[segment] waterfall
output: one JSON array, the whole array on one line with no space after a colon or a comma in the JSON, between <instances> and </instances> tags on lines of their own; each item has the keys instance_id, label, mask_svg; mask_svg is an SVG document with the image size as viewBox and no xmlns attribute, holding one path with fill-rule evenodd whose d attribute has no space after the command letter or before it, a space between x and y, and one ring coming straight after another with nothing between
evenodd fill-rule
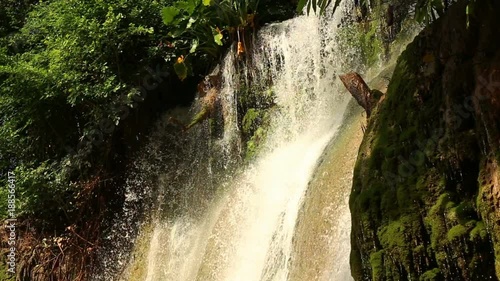
<instances>
[{"instance_id":1,"label":"waterfall","mask_svg":"<svg viewBox=\"0 0 500 281\"><path fill-rule=\"evenodd\" d=\"M138 169L147 170L147 176L159 175L156 180L145 184L141 181L141 194L154 203L146 209L150 223L140 224L143 235L128 242L136 245L136 251L129 259L125 272L119 273L118 280L177 281L277 281L294 280L291 273L294 269L294 241L299 241L296 230L300 210L304 203L304 198L324 150L336 138L350 97L341 91L336 76L342 69L345 55L339 53L335 35L345 6L334 16L302 16L280 23L268 25L260 30L250 54L250 62L246 66L238 61L233 51L229 52L221 65L222 85L217 98L222 106L223 128L222 135L210 137L217 133L208 122L203 122L183 136L171 131L162 121L146 151L147 156ZM240 159L242 147L239 136L237 104L238 86L271 88L275 96L275 109L270 111L270 122L266 137L253 161L245 162ZM349 267L345 253L349 248L347 237L350 229L346 193L342 192L340 209L339 226L338 233L344 233L328 239L330 244L342 243L342 253L318 280L343 280L332 272L336 269ZM189 111L194 115L202 105L198 101ZM253 79L240 79L239 73L248 73ZM113 231L111 240L122 232ZM124 226L116 228L126 231ZM107 258L108 264L114 259ZM327 188L335 190L335 185Z\"/></svg>"}]
</instances>

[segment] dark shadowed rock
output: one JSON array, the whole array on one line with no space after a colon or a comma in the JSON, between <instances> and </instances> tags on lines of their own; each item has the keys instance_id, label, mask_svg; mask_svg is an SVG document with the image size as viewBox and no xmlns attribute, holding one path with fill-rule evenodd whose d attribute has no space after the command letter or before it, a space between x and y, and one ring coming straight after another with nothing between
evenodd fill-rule
<instances>
[{"instance_id":1,"label":"dark shadowed rock","mask_svg":"<svg viewBox=\"0 0 500 281\"><path fill-rule=\"evenodd\" d=\"M500 19L497 14L500 9L500 1L475 1L473 13L468 17L465 11L469 1L462 0L453 5L445 15L423 30L407 48L400 57L383 100L373 107L357 160L349 203L352 215L351 250L351 272L355 280L450 280L454 281L499 280L500 274L500 60ZM357 85L352 87L362 102L366 102Z\"/></svg>"}]
</instances>

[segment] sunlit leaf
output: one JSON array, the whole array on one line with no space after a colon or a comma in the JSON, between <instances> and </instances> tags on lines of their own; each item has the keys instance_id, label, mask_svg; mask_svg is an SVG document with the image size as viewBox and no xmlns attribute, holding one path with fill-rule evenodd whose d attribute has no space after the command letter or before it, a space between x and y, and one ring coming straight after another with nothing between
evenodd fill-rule
<instances>
[{"instance_id":1,"label":"sunlit leaf","mask_svg":"<svg viewBox=\"0 0 500 281\"><path fill-rule=\"evenodd\" d=\"M223 35L220 33L218 33L214 35L214 39L215 43L221 46L223 45L222 38L223 40Z\"/></svg>"},{"instance_id":2,"label":"sunlit leaf","mask_svg":"<svg viewBox=\"0 0 500 281\"><path fill-rule=\"evenodd\" d=\"M191 28L192 24L196 22L197 21L193 18L190 18L187 25L186 24L186 29Z\"/></svg>"},{"instance_id":3,"label":"sunlit leaf","mask_svg":"<svg viewBox=\"0 0 500 281\"><path fill-rule=\"evenodd\" d=\"M192 53L196 52L196 50L198 46L199 43L198 40L194 39L192 42L191 46L190 53Z\"/></svg>"},{"instance_id":4,"label":"sunlit leaf","mask_svg":"<svg viewBox=\"0 0 500 281\"><path fill-rule=\"evenodd\" d=\"M175 7L166 7L162 9L162 16L163 22L167 25L171 24L176 16L180 13L179 9Z\"/></svg>"},{"instance_id":5,"label":"sunlit leaf","mask_svg":"<svg viewBox=\"0 0 500 281\"><path fill-rule=\"evenodd\" d=\"M187 79L188 70L186 65L184 61L182 60L181 62L177 61L174 65L174 70L177 75L182 82L186 77Z\"/></svg>"},{"instance_id":6,"label":"sunlit leaf","mask_svg":"<svg viewBox=\"0 0 500 281\"><path fill-rule=\"evenodd\" d=\"M320 9L321 13L323 13L328 5L331 3L331 0L327 0L329 1L320 1L319 6L320 4Z\"/></svg>"},{"instance_id":7,"label":"sunlit leaf","mask_svg":"<svg viewBox=\"0 0 500 281\"><path fill-rule=\"evenodd\" d=\"M210 6L211 4L211 0L202 0L203 5L206 6Z\"/></svg>"},{"instance_id":8,"label":"sunlit leaf","mask_svg":"<svg viewBox=\"0 0 500 281\"><path fill-rule=\"evenodd\" d=\"M188 1L180 1L176 2L176 7L180 10L187 12L188 16L191 16L195 10L198 5L199 2L195 1L197 0L190 0Z\"/></svg>"},{"instance_id":9,"label":"sunlit leaf","mask_svg":"<svg viewBox=\"0 0 500 281\"><path fill-rule=\"evenodd\" d=\"M470 2L472 3L468 3L466 7L466 24L467 30L470 26L470 20L474 13L474 2Z\"/></svg>"},{"instance_id":10,"label":"sunlit leaf","mask_svg":"<svg viewBox=\"0 0 500 281\"><path fill-rule=\"evenodd\" d=\"M307 0L299 0L299 2L298 2L296 11L299 13L301 13L303 10L307 2Z\"/></svg>"},{"instance_id":11,"label":"sunlit leaf","mask_svg":"<svg viewBox=\"0 0 500 281\"><path fill-rule=\"evenodd\" d=\"M332 0L299 0L297 7L297 12L301 12L305 9L303 8L306 7L306 13L309 13L308 14L312 11L316 13L318 13L323 14L328 6L331 4ZM334 13L337 8L342 0L336 0L334 4L333 11Z\"/></svg>"}]
</instances>

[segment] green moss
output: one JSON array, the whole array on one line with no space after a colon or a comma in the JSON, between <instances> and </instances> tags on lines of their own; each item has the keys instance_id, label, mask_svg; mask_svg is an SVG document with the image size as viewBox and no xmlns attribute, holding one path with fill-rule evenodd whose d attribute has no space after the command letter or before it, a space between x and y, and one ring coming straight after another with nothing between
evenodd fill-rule
<instances>
[{"instance_id":1,"label":"green moss","mask_svg":"<svg viewBox=\"0 0 500 281\"><path fill-rule=\"evenodd\" d=\"M470 236L470 241L479 241L477 240L483 241L487 239L488 235L488 234L487 230L483 221L478 221L475 226L470 232L469 238Z\"/></svg>"},{"instance_id":2,"label":"green moss","mask_svg":"<svg viewBox=\"0 0 500 281\"><path fill-rule=\"evenodd\" d=\"M424 245L419 245L414 248L413 249L413 253L417 254L418 255L425 255L426 250Z\"/></svg>"},{"instance_id":3,"label":"green moss","mask_svg":"<svg viewBox=\"0 0 500 281\"><path fill-rule=\"evenodd\" d=\"M448 218L449 218L461 224L465 224L469 221L476 218L477 216L475 211L471 203L467 201L463 201L455 207L452 208L449 213Z\"/></svg>"},{"instance_id":4,"label":"green moss","mask_svg":"<svg viewBox=\"0 0 500 281\"><path fill-rule=\"evenodd\" d=\"M440 265L446 264L447 258L448 258L447 253L443 251L439 251L440 252L436 252L435 256L437 264Z\"/></svg>"},{"instance_id":5,"label":"green moss","mask_svg":"<svg viewBox=\"0 0 500 281\"><path fill-rule=\"evenodd\" d=\"M260 145L266 136L271 114L274 108L276 95L272 87L264 88L257 86L246 87L242 86L238 94L238 106L244 114L243 118L241 120L241 127L243 135L243 139L246 144L245 159L249 160L254 158L260 148ZM246 85L246 81L243 81L242 85Z\"/></svg>"},{"instance_id":6,"label":"green moss","mask_svg":"<svg viewBox=\"0 0 500 281\"><path fill-rule=\"evenodd\" d=\"M150 242L151 236L154 230L155 225L152 223L148 223L143 226L139 235L135 241L132 257L131 263L127 266L126 271L127 280L143 280L146 278L147 274L148 254L150 246Z\"/></svg>"},{"instance_id":7,"label":"green moss","mask_svg":"<svg viewBox=\"0 0 500 281\"><path fill-rule=\"evenodd\" d=\"M191 121L186 127L186 129L189 129L200 122L208 118L209 114L210 114L211 110L210 106L206 105L203 105L202 109L195 115Z\"/></svg>"},{"instance_id":8,"label":"green moss","mask_svg":"<svg viewBox=\"0 0 500 281\"><path fill-rule=\"evenodd\" d=\"M263 127L259 127L251 138L247 143L247 148L245 158L248 159L252 159L257 153L260 147L259 144L265 139L266 135L266 131Z\"/></svg>"},{"instance_id":9,"label":"green moss","mask_svg":"<svg viewBox=\"0 0 500 281\"><path fill-rule=\"evenodd\" d=\"M417 128L416 126L412 126L412 127L407 128L400 134L399 135L399 141L403 142L404 141L415 139L417 135Z\"/></svg>"},{"instance_id":10,"label":"green moss","mask_svg":"<svg viewBox=\"0 0 500 281\"><path fill-rule=\"evenodd\" d=\"M429 270L420 276L419 281L439 281L443 280L443 277L439 268L436 268Z\"/></svg>"},{"instance_id":11,"label":"green moss","mask_svg":"<svg viewBox=\"0 0 500 281\"><path fill-rule=\"evenodd\" d=\"M437 40L448 25L428 28L409 45L399 58L385 96L373 111L359 152L354 174L353 191L350 198L350 206L353 220L352 237L352 250L359 253L361 264L353 264L353 272L363 272L355 276L356 280L374 279L380 276L378 252L383 251L385 258L384 268L385 280L419 279L424 280L472 280L495 279L494 266L500 278L500 255L498 217L492 204L496 197L490 190L491 170L486 170L499 155L495 148L487 157L479 153L481 129L474 127L475 117L464 119L460 128L454 128L448 109L454 110L456 105L461 105L468 94L461 90L475 84L474 75L465 63L459 67L444 66L442 58L436 59L442 49L453 49L457 42L451 44L449 37ZM472 49L458 59L472 63L469 55L476 51ZM433 58L431 62L425 61L428 57ZM471 41L470 46L477 45ZM480 168L479 180L477 173Z\"/></svg>"},{"instance_id":12,"label":"green moss","mask_svg":"<svg viewBox=\"0 0 500 281\"><path fill-rule=\"evenodd\" d=\"M468 229L466 226L462 225L458 224L460 225L456 225L449 230L447 234L447 238L450 242L458 240L464 238L468 233Z\"/></svg>"},{"instance_id":13,"label":"green moss","mask_svg":"<svg viewBox=\"0 0 500 281\"><path fill-rule=\"evenodd\" d=\"M405 247L406 243L405 234L405 226L401 220L391 222L389 225L382 227L378 233L379 239L380 237L380 242L384 248L388 248Z\"/></svg>"},{"instance_id":14,"label":"green moss","mask_svg":"<svg viewBox=\"0 0 500 281\"><path fill-rule=\"evenodd\" d=\"M371 254L370 255L370 264L372 271L372 280L377 281L382 280L380 281L385 280L384 271L384 264L383 251L378 251Z\"/></svg>"},{"instance_id":15,"label":"green moss","mask_svg":"<svg viewBox=\"0 0 500 281\"><path fill-rule=\"evenodd\" d=\"M9 268L3 259L2 262L0 264L0 280L7 281L13 281L15 280L15 276L12 274L8 273L7 269Z\"/></svg>"},{"instance_id":16,"label":"green moss","mask_svg":"<svg viewBox=\"0 0 500 281\"><path fill-rule=\"evenodd\" d=\"M412 197L411 190L408 186L404 185L403 185L398 188L397 189L397 203L400 210L405 211L412 206Z\"/></svg>"},{"instance_id":17,"label":"green moss","mask_svg":"<svg viewBox=\"0 0 500 281\"><path fill-rule=\"evenodd\" d=\"M359 195L358 202L360 208L362 212L368 212L373 214L379 207L380 197L381 199L380 188L376 185L374 185L374 186L365 192ZM371 212L369 211L372 210Z\"/></svg>"},{"instance_id":18,"label":"green moss","mask_svg":"<svg viewBox=\"0 0 500 281\"><path fill-rule=\"evenodd\" d=\"M433 207L431 208L430 213L435 213L442 212L452 207L453 205L452 197L451 193L445 192L447 193L444 193L439 196L437 201Z\"/></svg>"},{"instance_id":19,"label":"green moss","mask_svg":"<svg viewBox=\"0 0 500 281\"><path fill-rule=\"evenodd\" d=\"M246 135L249 135L253 133L253 132L261 121L261 119L263 114L260 109L250 108L246 113L243 119L242 124L243 133Z\"/></svg>"},{"instance_id":20,"label":"green moss","mask_svg":"<svg viewBox=\"0 0 500 281\"><path fill-rule=\"evenodd\" d=\"M444 212L453 206L452 197L450 193L445 193L440 195L434 206L430 209L429 214L425 219L426 224L429 226L431 234L430 237L431 243L431 247L436 250L447 242L446 237L447 231L445 219Z\"/></svg>"},{"instance_id":21,"label":"green moss","mask_svg":"<svg viewBox=\"0 0 500 281\"><path fill-rule=\"evenodd\" d=\"M384 54L385 48L379 33L380 20L378 19L361 24L355 24L344 26L337 31L336 38L341 52L346 54L344 59L352 61L350 64L371 66L380 61L380 59ZM352 52L353 48L357 52Z\"/></svg>"},{"instance_id":22,"label":"green moss","mask_svg":"<svg viewBox=\"0 0 500 281\"><path fill-rule=\"evenodd\" d=\"M397 202L397 194L396 190L392 189L387 189L381 199L381 203L380 208L382 213L386 214L386 215L388 219L398 219L400 215L400 211L397 204L394 203Z\"/></svg>"},{"instance_id":23,"label":"green moss","mask_svg":"<svg viewBox=\"0 0 500 281\"><path fill-rule=\"evenodd\" d=\"M275 99L276 95L272 87L263 89L259 86L254 86L248 87L242 86L239 90L238 97L238 105L244 110L242 111L247 111L252 108L267 109L271 107L275 104ZM241 85L246 85L246 81L242 81Z\"/></svg>"},{"instance_id":24,"label":"green moss","mask_svg":"<svg viewBox=\"0 0 500 281\"><path fill-rule=\"evenodd\" d=\"M453 211L449 209L453 209L456 205L456 203L452 201L449 202L447 202L444 209L446 210L450 210L451 211L447 214L454 214L454 212L451 212ZM456 217L454 216L453 215L452 219L455 220L456 220ZM451 218L451 217L452 216L448 216L448 218Z\"/></svg>"}]
</instances>

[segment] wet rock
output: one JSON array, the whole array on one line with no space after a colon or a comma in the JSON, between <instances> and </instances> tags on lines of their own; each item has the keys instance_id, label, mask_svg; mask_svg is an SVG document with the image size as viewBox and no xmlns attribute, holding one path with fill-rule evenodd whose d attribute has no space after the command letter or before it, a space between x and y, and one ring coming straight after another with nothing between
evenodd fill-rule
<instances>
[{"instance_id":1,"label":"wet rock","mask_svg":"<svg viewBox=\"0 0 500 281\"><path fill-rule=\"evenodd\" d=\"M359 74L355 72L351 72L344 75L340 75L339 77L342 82L347 89L355 99L360 106L364 108L367 114L367 117L370 117L372 111L372 107L373 107L376 101L373 100L371 91L369 87L368 87L366 83Z\"/></svg>"},{"instance_id":2,"label":"wet rock","mask_svg":"<svg viewBox=\"0 0 500 281\"><path fill-rule=\"evenodd\" d=\"M451 7L446 14L423 31L400 57L384 98L372 110L363 141L358 154L350 200L352 218L351 249L351 271L355 280L498 280L500 276L500 169L498 164L500 160L500 31L500 19L495 15L500 9L499 1L477 1L467 28L466 1L460 1Z\"/></svg>"}]
</instances>

